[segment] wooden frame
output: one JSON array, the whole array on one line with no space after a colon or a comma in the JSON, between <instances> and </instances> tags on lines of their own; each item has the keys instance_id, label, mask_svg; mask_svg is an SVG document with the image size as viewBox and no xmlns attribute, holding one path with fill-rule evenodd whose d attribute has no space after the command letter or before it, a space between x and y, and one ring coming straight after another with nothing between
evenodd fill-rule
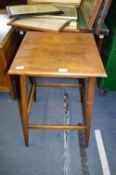
<instances>
[{"instance_id":1,"label":"wooden frame","mask_svg":"<svg viewBox=\"0 0 116 175\"><path fill-rule=\"evenodd\" d=\"M53 31L58 32L59 30L59 32L63 30L65 26L67 26L70 22L70 20L66 19L58 19L42 17L33 17L29 18L23 18L11 21L11 22L7 24L10 25L14 27L25 28L29 30L34 30L38 31L36 30L43 31Z\"/></svg>"},{"instance_id":2,"label":"wooden frame","mask_svg":"<svg viewBox=\"0 0 116 175\"><path fill-rule=\"evenodd\" d=\"M63 12L56 7L51 4L43 4L45 5L41 4L37 4L39 5L23 5L13 6L9 6L5 7L7 8L7 11L11 18L12 17L18 17L16 18L21 17L27 16L38 15L53 14L63 14Z\"/></svg>"},{"instance_id":3,"label":"wooden frame","mask_svg":"<svg viewBox=\"0 0 116 175\"><path fill-rule=\"evenodd\" d=\"M90 30L92 27L96 18L98 12L102 2L102 0L84 0L82 3L80 8L85 21L88 28Z\"/></svg>"},{"instance_id":4,"label":"wooden frame","mask_svg":"<svg viewBox=\"0 0 116 175\"><path fill-rule=\"evenodd\" d=\"M23 130L25 145L28 146L29 146L29 129L50 130L81 130L85 131L85 147L88 147L89 141L90 132L91 126L92 108L94 99L95 78L88 78L88 84L87 95L88 97L86 101L86 91L84 83L76 84L45 84L47 83L41 84L33 83L31 89L30 94L28 99L27 96L28 93L27 90L27 76L23 75L20 75L20 80L21 96L22 114L22 122ZM81 91L80 96L81 94L81 99L84 116L84 120L83 123L75 125L62 125L44 124L37 124L29 123L28 120L32 104L35 93L36 86L41 86L48 87L52 86L57 87L71 87L80 88ZM84 81L85 77L84 79L81 79Z\"/></svg>"},{"instance_id":5,"label":"wooden frame","mask_svg":"<svg viewBox=\"0 0 116 175\"><path fill-rule=\"evenodd\" d=\"M100 31L104 22L106 16L111 5L112 0L103 0L102 4L97 16L94 27L95 27L95 32L98 36L100 33Z\"/></svg>"},{"instance_id":6,"label":"wooden frame","mask_svg":"<svg viewBox=\"0 0 116 175\"><path fill-rule=\"evenodd\" d=\"M32 4L43 3L54 3L63 4L74 5L78 7L79 5L80 7L81 0L74 0L68 1L70 0L61 0L63 1L55 0L27 0L28 4Z\"/></svg>"}]
</instances>

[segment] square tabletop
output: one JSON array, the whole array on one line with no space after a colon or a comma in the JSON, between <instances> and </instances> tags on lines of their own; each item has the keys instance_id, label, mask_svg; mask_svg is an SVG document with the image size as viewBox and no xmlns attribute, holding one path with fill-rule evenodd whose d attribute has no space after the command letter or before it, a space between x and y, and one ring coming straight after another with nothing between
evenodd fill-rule
<instances>
[{"instance_id":1,"label":"square tabletop","mask_svg":"<svg viewBox=\"0 0 116 175\"><path fill-rule=\"evenodd\" d=\"M66 78L73 77L71 78L96 77L106 77L106 75L96 44L93 34L87 33L61 33L34 32L27 32L24 38L12 64L10 68L8 73L11 74L32 76L49 77L62 77Z\"/></svg>"}]
</instances>

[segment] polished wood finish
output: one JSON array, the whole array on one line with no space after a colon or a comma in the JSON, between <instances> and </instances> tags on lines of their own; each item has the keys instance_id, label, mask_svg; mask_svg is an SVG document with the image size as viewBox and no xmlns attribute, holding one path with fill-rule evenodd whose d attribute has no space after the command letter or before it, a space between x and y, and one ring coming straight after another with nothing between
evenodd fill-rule
<instances>
[{"instance_id":1,"label":"polished wood finish","mask_svg":"<svg viewBox=\"0 0 116 175\"><path fill-rule=\"evenodd\" d=\"M86 107L86 124L87 126L86 131L85 135L86 133L86 143L87 145L85 146L88 146L89 140L90 131L91 125L92 109L92 107L94 99L94 90L95 82L95 78L90 78L88 81L88 99Z\"/></svg>"},{"instance_id":2,"label":"polished wood finish","mask_svg":"<svg viewBox=\"0 0 116 175\"><path fill-rule=\"evenodd\" d=\"M91 125L92 109L94 93L95 79L97 77L107 77L103 67L93 35L94 34L70 33L41 33L37 32L37 33L30 32L26 34L26 35L12 64L9 71L9 74L14 75L19 75L20 77L21 96L22 110L22 123L25 143L27 147L29 143L28 138L28 129L51 129L56 130L54 129L63 130L85 130L85 136L86 146L88 146ZM81 97L83 105L84 105L85 121L83 124L79 125L68 126L62 125L55 125L33 124L29 123L28 119L35 90L35 86L39 85L35 80L32 83L32 89L30 93L30 97L28 100L27 93L27 77L32 77L32 79L36 77L41 77L70 78L68 77L75 78L80 78L81 80L80 85L74 85L74 87L81 87ZM88 84L87 99L86 97L84 79L88 79ZM58 84L49 84L41 84L40 85L45 86L52 86L56 87ZM58 85L61 87L65 86L69 87L70 85L60 84Z\"/></svg>"},{"instance_id":3,"label":"polished wood finish","mask_svg":"<svg viewBox=\"0 0 116 175\"><path fill-rule=\"evenodd\" d=\"M33 98L36 103L37 96L36 95L37 90L36 86L37 88L36 82L36 78L32 78L32 83L31 83L33 87L34 85L34 91Z\"/></svg>"},{"instance_id":4,"label":"polished wood finish","mask_svg":"<svg viewBox=\"0 0 116 175\"><path fill-rule=\"evenodd\" d=\"M60 87L73 88L78 88L82 85L76 84L63 84L57 83L59 84L54 83L56 84L50 83L37 83L34 85L44 87Z\"/></svg>"},{"instance_id":5,"label":"polished wood finish","mask_svg":"<svg viewBox=\"0 0 116 175\"><path fill-rule=\"evenodd\" d=\"M20 78L20 83L21 93L21 97L22 111L22 121L23 129L24 137L25 145L28 146L28 141L29 143L28 138L28 114L27 99L27 87L26 76L25 75L21 75Z\"/></svg>"},{"instance_id":6,"label":"polished wood finish","mask_svg":"<svg viewBox=\"0 0 116 175\"><path fill-rule=\"evenodd\" d=\"M76 125L78 126L74 125L40 125L34 124L30 124L29 123L28 128L33 129L39 129L44 130L42 129L46 130L44 129L49 130L85 130L86 128L86 126L80 126Z\"/></svg>"},{"instance_id":7,"label":"polished wood finish","mask_svg":"<svg viewBox=\"0 0 116 175\"><path fill-rule=\"evenodd\" d=\"M105 77L106 75L103 66L94 38L93 34L79 33L49 33L35 32L37 33L31 32L27 32L27 33L14 60L12 66L10 67L9 74L24 74L33 76L50 77L65 77L69 78L70 77L74 78L83 77ZM63 68L64 72L61 72ZM89 44L87 42L88 40Z\"/></svg>"},{"instance_id":8,"label":"polished wood finish","mask_svg":"<svg viewBox=\"0 0 116 175\"><path fill-rule=\"evenodd\" d=\"M36 86L34 85L33 85L30 92L28 104L28 114L29 116L32 104L33 98L35 91Z\"/></svg>"},{"instance_id":9,"label":"polished wood finish","mask_svg":"<svg viewBox=\"0 0 116 175\"><path fill-rule=\"evenodd\" d=\"M15 98L15 94L13 88L11 76L10 78L8 74L7 76L7 71L12 61L20 43L20 39L21 40L17 32L16 32L9 26L7 24L10 20L8 16L9 15L4 14L0 14L0 26L1 24L0 31L0 92L10 92L11 95L14 100Z\"/></svg>"}]
</instances>

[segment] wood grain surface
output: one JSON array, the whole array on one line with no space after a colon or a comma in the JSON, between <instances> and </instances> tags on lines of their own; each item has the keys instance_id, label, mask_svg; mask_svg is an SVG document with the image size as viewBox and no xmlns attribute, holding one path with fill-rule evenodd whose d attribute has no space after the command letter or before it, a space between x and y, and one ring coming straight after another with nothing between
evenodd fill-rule
<instances>
[{"instance_id":1,"label":"wood grain surface","mask_svg":"<svg viewBox=\"0 0 116 175\"><path fill-rule=\"evenodd\" d=\"M51 33L45 32L47 33L39 32L27 32L24 39L12 64L9 71L9 74L12 74L27 75L45 77L63 77L67 78L71 77L75 78L82 77L106 77L106 74L99 54L94 38L93 34L85 33Z\"/></svg>"}]
</instances>

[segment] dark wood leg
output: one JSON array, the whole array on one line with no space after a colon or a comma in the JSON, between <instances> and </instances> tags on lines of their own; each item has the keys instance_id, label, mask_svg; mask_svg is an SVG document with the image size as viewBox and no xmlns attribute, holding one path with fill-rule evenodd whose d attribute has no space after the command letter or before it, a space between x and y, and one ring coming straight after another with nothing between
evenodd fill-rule
<instances>
[{"instance_id":1,"label":"dark wood leg","mask_svg":"<svg viewBox=\"0 0 116 175\"><path fill-rule=\"evenodd\" d=\"M89 78L88 81L88 99L86 111L86 123L87 127L85 135L86 147L88 147L89 141L90 132L91 124L92 110L93 103L94 99L94 94L95 82L95 78Z\"/></svg>"},{"instance_id":2,"label":"dark wood leg","mask_svg":"<svg viewBox=\"0 0 116 175\"><path fill-rule=\"evenodd\" d=\"M27 101L27 80L26 82L27 79L25 75L20 75L20 82L21 96L21 102L22 116L22 124L24 137L25 145L28 146L29 145L28 136L28 108L27 104L28 106Z\"/></svg>"},{"instance_id":3,"label":"dark wood leg","mask_svg":"<svg viewBox=\"0 0 116 175\"><path fill-rule=\"evenodd\" d=\"M29 79L32 86L35 86L34 95L34 100L36 103L37 98L36 97L36 78L32 77L29 78Z\"/></svg>"},{"instance_id":4,"label":"dark wood leg","mask_svg":"<svg viewBox=\"0 0 116 175\"><path fill-rule=\"evenodd\" d=\"M80 94L81 102L83 106L84 114L86 111L86 96L85 85L85 81L86 80L82 79L80 81L81 88L80 89Z\"/></svg>"},{"instance_id":5,"label":"dark wood leg","mask_svg":"<svg viewBox=\"0 0 116 175\"><path fill-rule=\"evenodd\" d=\"M34 100L36 103L37 98L36 93L37 93L36 82L36 78L33 78L33 83L35 87L34 96Z\"/></svg>"},{"instance_id":6,"label":"dark wood leg","mask_svg":"<svg viewBox=\"0 0 116 175\"><path fill-rule=\"evenodd\" d=\"M80 98L81 104L83 101L83 93L82 89L83 89L82 79L79 79L80 89Z\"/></svg>"},{"instance_id":7,"label":"dark wood leg","mask_svg":"<svg viewBox=\"0 0 116 175\"><path fill-rule=\"evenodd\" d=\"M8 85L10 92L10 94L13 100L16 100L16 96L15 92L13 88L13 86L11 82L12 82L11 79L12 78L8 75L7 74L7 79Z\"/></svg>"},{"instance_id":8,"label":"dark wood leg","mask_svg":"<svg viewBox=\"0 0 116 175\"><path fill-rule=\"evenodd\" d=\"M104 39L104 35L99 34L101 35L99 35L98 44L98 48L100 53L101 53L101 49L103 44Z\"/></svg>"}]
</instances>

